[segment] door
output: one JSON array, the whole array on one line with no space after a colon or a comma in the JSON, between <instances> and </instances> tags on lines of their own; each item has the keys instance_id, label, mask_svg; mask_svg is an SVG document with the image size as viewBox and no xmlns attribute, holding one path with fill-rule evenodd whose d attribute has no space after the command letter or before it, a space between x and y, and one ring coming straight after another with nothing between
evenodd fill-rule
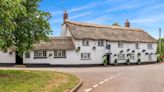
<instances>
[{"instance_id":1,"label":"door","mask_svg":"<svg viewBox=\"0 0 164 92\"><path fill-rule=\"evenodd\" d=\"M17 54L19 53L17 51L16 54L16 64L23 64L23 58Z\"/></svg>"},{"instance_id":2,"label":"door","mask_svg":"<svg viewBox=\"0 0 164 92\"><path fill-rule=\"evenodd\" d=\"M107 58L108 62L107 65L109 65L111 60L111 54L107 54Z\"/></svg>"}]
</instances>

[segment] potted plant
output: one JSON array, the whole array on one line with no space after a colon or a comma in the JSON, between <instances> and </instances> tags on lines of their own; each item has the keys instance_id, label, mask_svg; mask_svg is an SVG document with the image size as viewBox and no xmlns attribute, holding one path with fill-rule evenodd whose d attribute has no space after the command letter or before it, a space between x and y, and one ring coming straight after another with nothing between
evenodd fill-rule
<instances>
[{"instance_id":1,"label":"potted plant","mask_svg":"<svg viewBox=\"0 0 164 92\"><path fill-rule=\"evenodd\" d=\"M141 59L139 58L138 57L137 64L141 64Z\"/></svg>"},{"instance_id":2,"label":"potted plant","mask_svg":"<svg viewBox=\"0 0 164 92\"><path fill-rule=\"evenodd\" d=\"M123 53L123 50L121 50L120 53Z\"/></svg>"},{"instance_id":3,"label":"potted plant","mask_svg":"<svg viewBox=\"0 0 164 92\"><path fill-rule=\"evenodd\" d=\"M133 54L135 51L136 50L132 50Z\"/></svg>"},{"instance_id":4,"label":"potted plant","mask_svg":"<svg viewBox=\"0 0 164 92\"><path fill-rule=\"evenodd\" d=\"M103 61L103 65L106 66L108 64L107 55L104 55L103 58L104 58Z\"/></svg>"},{"instance_id":5,"label":"potted plant","mask_svg":"<svg viewBox=\"0 0 164 92\"><path fill-rule=\"evenodd\" d=\"M142 50L142 52L145 52L147 50Z\"/></svg>"},{"instance_id":6,"label":"potted plant","mask_svg":"<svg viewBox=\"0 0 164 92\"><path fill-rule=\"evenodd\" d=\"M94 45L93 50L96 50L96 47Z\"/></svg>"},{"instance_id":7,"label":"potted plant","mask_svg":"<svg viewBox=\"0 0 164 92\"><path fill-rule=\"evenodd\" d=\"M115 67L118 63L117 62L117 59L115 57L114 63Z\"/></svg>"},{"instance_id":8,"label":"potted plant","mask_svg":"<svg viewBox=\"0 0 164 92\"><path fill-rule=\"evenodd\" d=\"M9 55L12 55L14 53L11 51L10 50Z\"/></svg>"},{"instance_id":9,"label":"potted plant","mask_svg":"<svg viewBox=\"0 0 164 92\"><path fill-rule=\"evenodd\" d=\"M137 60L137 64L141 64L141 58L140 60L141 54L142 53L138 53L137 55L138 59Z\"/></svg>"},{"instance_id":10,"label":"potted plant","mask_svg":"<svg viewBox=\"0 0 164 92\"><path fill-rule=\"evenodd\" d=\"M130 61L129 56L126 62L127 65L130 65Z\"/></svg>"},{"instance_id":11,"label":"potted plant","mask_svg":"<svg viewBox=\"0 0 164 92\"><path fill-rule=\"evenodd\" d=\"M80 51L80 47L77 47L76 52L79 52Z\"/></svg>"},{"instance_id":12,"label":"potted plant","mask_svg":"<svg viewBox=\"0 0 164 92\"><path fill-rule=\"evenodd\" d=\"M141 53L138 53L137 56L140 57L141 55Z\"/></svg>"},{"instance_id":13,"label":"potted plant","mask_svg":"<svg viewBox=\"0 0 164 92\"><path fill-rule=\"evenodd\" d=\"M148 55L150 53L145 53L145 55Z\"/></svg>"}]
</instances>

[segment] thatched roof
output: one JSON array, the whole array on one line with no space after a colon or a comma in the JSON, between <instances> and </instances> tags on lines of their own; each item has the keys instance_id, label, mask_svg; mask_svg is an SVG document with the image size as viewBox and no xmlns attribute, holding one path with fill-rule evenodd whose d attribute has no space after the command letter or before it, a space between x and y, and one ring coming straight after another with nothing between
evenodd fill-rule
<instances>
[{"instance_id":1,"label":"thatched roof","mask_svg":"<svg viewBox=\"0 0 164 92\"><path fill-rule=\"evenodd\" d=\"M150 42L155 43L158 41L155 39L147 33L142 30L143 29L127 28L129 27L125 28L124 28L116 26L101 25L88 23L83 23L68 21L67 19L66 24L67 26L70 31L70 32L75 39L85 39L100 40L117 41L134 42Z\"/></svg>"},{"instance_id":2,"label":"thatched roof","mask_svg":"<svg viewBox=\"0 0 164 92\"><path fill-rule=\"evenodd\" d=\"M34 50L71 50L75 49L75 45L74 45L71 37L50 37L50 41L46 42L44 41L37 43L39 44L34 44Z\"/></svg>"}]
</instances>

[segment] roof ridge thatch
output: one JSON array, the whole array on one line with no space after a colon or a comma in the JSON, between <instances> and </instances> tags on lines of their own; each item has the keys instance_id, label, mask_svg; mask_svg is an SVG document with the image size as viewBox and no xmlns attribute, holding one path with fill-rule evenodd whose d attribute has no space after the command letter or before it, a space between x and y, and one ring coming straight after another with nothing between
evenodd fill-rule
<instances>
[{"instance_id":1,"label":"roof ridge thatch","mask_svg":"<svg viewBox=\"0 0 164 92\"><path fill-rule=\"evenodd\" d=\"M100 40L117 41L134 42L140 42L155 43L158 41L155 39L146 32L145 31L141 29L127 28L123 28L119 27L111 26L108 25L108 26L96 24L84 23L68 21L67 19L66 23L66 27L67 26L73 38L78 39L85 39Z\"/></svg>"},{"instance_id":2,"label":"roof ridge thatch","mask_svg":"<svg viewBox=\"0 0 164 92\"><path fill-rule=\"evenodd\" d=\"M131 31L144 32L142 29L137 28L123 27L116 26L108 25L100 24L90 23L82 22L78 22L67 20L66 21L66 25L68 23L73 24L79 26L90 27L103 28L108 28L122 30Z\"/></svg>"}]
</instances>

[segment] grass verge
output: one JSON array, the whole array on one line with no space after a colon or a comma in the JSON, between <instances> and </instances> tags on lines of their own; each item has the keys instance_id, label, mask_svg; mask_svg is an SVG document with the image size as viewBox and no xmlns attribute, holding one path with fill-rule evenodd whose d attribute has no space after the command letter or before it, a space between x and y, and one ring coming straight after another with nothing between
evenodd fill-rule
<instances>
[{"instance_id":1,"label":"grass verge","mask_svg":"<svg viewBox=\"0 0 164 92\"><path fill-rule=\"evenodd\" d=\"M43 71L30 71L12 70L0 70L0 92L68 92L74 87L78 84L79 80L76 76L64 73L55 72Z\"/></svg>"}]
</instances>

